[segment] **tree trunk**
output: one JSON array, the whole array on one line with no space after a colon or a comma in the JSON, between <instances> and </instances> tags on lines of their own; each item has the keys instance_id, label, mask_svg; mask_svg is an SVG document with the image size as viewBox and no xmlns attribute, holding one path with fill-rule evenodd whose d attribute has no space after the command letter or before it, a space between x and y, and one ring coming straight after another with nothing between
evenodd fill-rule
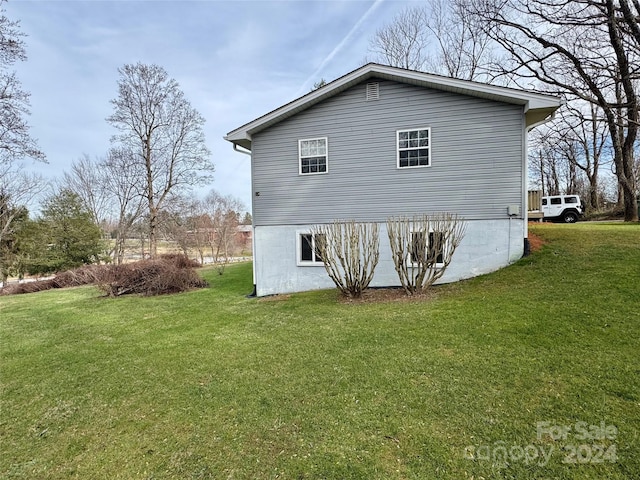
<instances>
[{"instance_id":1,"label":"tree trunk","mask_svg":"<svg viewBox=\"0 0 640 480\"><path fill-rule=\"evenodd\" d=\"M589 190L590 198L589 200L590 206L593 210L598 211L599 209L598 185L598 178L596 174L588 176L590 186Z\"/></svg>"},{"instance_id":2,"label":"tree trunk","mask_svg":"<svg viewBox=\"0 0 640 480\"><path fill-rule=\"evenodd\" d=\"M157 217L158 213L156 208L153 206L151 201L149 207L150 211L149 220L149 252L150 258L155 259L157 256L157 238L156 233L157 221Z\"/></svg>"},{"instance_id":3,"label":"tree trunk","mask_svg":"<svg viewBox=\"0 0 640 480\"><path fill-rule=\"evenodd\" d=\"M638 212L638 204L637 199L634 192L624 187L623 193L624 199L624 218L625 222L635 222L639 221Z\"/></svg>"}]
</instances>

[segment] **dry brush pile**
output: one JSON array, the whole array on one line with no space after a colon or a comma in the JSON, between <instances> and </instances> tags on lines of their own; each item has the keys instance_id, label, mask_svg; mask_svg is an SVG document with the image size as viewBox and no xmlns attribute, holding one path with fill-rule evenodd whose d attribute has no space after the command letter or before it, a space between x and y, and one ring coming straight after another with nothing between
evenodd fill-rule
<instances>
[{"instance_id":1,"label":"dry brush pile","mask_svg":"<svg viewBox=\"0 0 640 480\"><path fill-rule=\"evenodd\" d=\"M129 294L137 294L145 296L159 295L182 292L196 288L205 288L208 284L197 273L195 269L199 264L183 255L164 255L152 260L143 260L129 264L113 265L88 265L72 270L63 272L50 279L32 282L9 284L0 290L0 295L6 295L38 292L44 290L85 285L95 285L109 296L119 296Z\"/></svg>"}]
</instances>

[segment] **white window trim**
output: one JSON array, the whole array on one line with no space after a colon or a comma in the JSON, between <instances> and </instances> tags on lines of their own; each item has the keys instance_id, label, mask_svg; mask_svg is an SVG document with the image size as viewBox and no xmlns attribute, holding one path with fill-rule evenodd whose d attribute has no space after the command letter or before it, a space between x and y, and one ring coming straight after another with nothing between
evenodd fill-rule
<instances>
[{"instance_id":1,"label":"white window trim","mask_svg":"<svg viewBox=\"0 0 640 480\"><path fill-rule=\"evenodd\" d=\"M431 127L423 127L421 128L407 128L396 130L395 140L396 160L396 168L400 170L422 168L426 168L431 167L432 163L432 134ZM407 166L403 167L400 166L400 158L399 135L402 132L418 131L416 130L427 130L429 133L429 146L427 147L429 151L428 164L426 165Z\"/></svg>"},{"instance_id":2,"label":"white window trim","mask_svg":"<svg viewBox=\"0 0 640 480\"><path fill-rule=\"evenodd\" d=\"M417 262L413 262L412 259L411 250L409 253L409 258L411 266L418 266ZM442 253L443 259L447 250L448 242L448 241L444 243L444 248ZM435 265L436 268L443 268L444 266L444 262L436 262ZM411 228L410 232L413 237L413 233L418 233L420 232L412 229ZM432 229L430 229L428 233L429 234L437 232ZM409 167L402 167L405 168L411 168ZM428 243L427 244L427 249L428 247ZM428 241L428 237L427 240Z\"/></svg>"},{"instance_id":3,"label":"white window trim","mask_svg":"<svg viewBox=\"0 0 640 480\"><path fill-rule=\"evenodd\" d=\"M302 260L301 255L302 235L312 235L312 232L309 230L296 230L296 265L303 267L324 267L324 262L316 260L310 261ZM312 245L313 255L315 259L315 245ZM315 235L312 239L312 243L315 244Z\"/></svg>"},{"instance_id":4,"label":"white window trim","mask_svg":"<svg viewBox=\"0 0 640 480\"><path fill-rule=\"evenodd\" d=\"M316 137L314 138L307 138L298 140L298 159L299 175L320 175L329 173L329 150L328 137ZM326 151L325 155L326 159L326 171L322 172L316 172L302 173L302 159L301 148L302 142L308 141L312 141L315 140L325 140Z\"/></svg>"}]
</instances>

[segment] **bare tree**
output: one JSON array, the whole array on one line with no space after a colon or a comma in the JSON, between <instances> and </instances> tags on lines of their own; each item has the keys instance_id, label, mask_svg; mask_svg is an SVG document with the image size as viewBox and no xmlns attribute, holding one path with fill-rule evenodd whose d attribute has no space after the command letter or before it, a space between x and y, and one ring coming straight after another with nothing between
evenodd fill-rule
<instances>
[{"instance_id":1,"label":"bare tree","mask_svg":"<svg viewBox=\"0 0 640 480\"><path fill-rule=\"evenodd\" d=\"M606 158L608 138L607 126L601 114L600 108L593 104L582 102L570 102L562 112L560 117L561 121L556 135L558 147L567 160L574 176L581 172L585 177L588 183L587 192L584 196L587 202L587 207L591 210L598 210L600 206L600 199L599 176L601 166L607 162ZM575 182L566 193L580 193Z\"/></svg>"},{"instance_id":2,"label":"bare tree","mask_svg":"<svg viewBox=\"0 0 640 480\"><path fill-rule=\"evenodd\" d=\"M237 244L239 219L240 212L245 210L243 203L238 199L230 195L225 196L220 194L213 189L205 198L203 203L204 207L204 211L209 217L212 223L212 229L208 237L208 243L211 253L212 259L218 270L218 274L223 274L226 266L230 261L235 252Z\"/></svg>"},{"instance_id":3,"label":"bare tree","mask_svg":"<svg viewBox=\"0 0 640 480\"><path fill-rule=\"evenodd\" d=\"M111 204L112 196L106 187L106 173L104 170L104 161L98 160L92 162L89 155L85 154L71 164L70 171L64 172L62 182L63 188L72 191L78 195L87 211L91 213L93 220L97 225L104 226L110 215Z\"/></svg>"},{"instance_id":4,"label":"bare tree","mask_svg":"<svg viewBox=\"0 0 640 480\"><path fill-rule=\"evenodd\" d=\"M597 106L580 100L574 100L561 109L558 116L542 128L538 128L530 136L530 152L529 161L530 171L536 176L545 195L580 194L590 210L597 210L601 204L602 190L599 182L601 167L610 162L608 143L608 129Z\"/></svg>"},{"instance_id":5,"label":"bare tree","mask_svg":"<svg viewBox=\"0 0 640 480\"><path fill-rule=\"evenodd\" d=\"M566 160L560 153L557 145L556 132L553 128L542 128L534 131L529 138L529 163L531 172L537 177L541 189L544 195L561 195L565 185L564 178L567 165Z\"/></svg>"},{"instance_id":6,"label":"bare tree","mask_svg":"<svg viewBox=\"0 0 640 480\"><path fill-rule=\"evenodd\" d=\"M396 217L387 219L387 229L395 268L402 286L406 293L410 295L422 292L442 276L451 262L453 255L463 238L466 230L466 223L456 215L445 213L441 214L407 217Z\"/></svg>"},{"instance_id":7,"label":"bare tree","mask_svg":"<svg viewBox=\"0 0 640 480\"><path fill-rule=\"evenodd\" d=\"M114 143L128 149L144 174L139 180L142 185L148 210L150 251L152 258L157 255L157 230L158 214L169 194L208 182L211 178L209 174L214 170L213 164L208 160L210 153L205 144L203 129L204 119L188 102L176 81L169 78L167 72L159 66L139 63L134 65L126 65L119 69L120 76L118 97L111 101L115 112L106 120L121 132L112 139Z\"/></svg>"},{"instance_id":8,"label":"bare tree","mask_svg":"<svg viewBox=\"0 0 640 480\"><path fill-rule=\"evenodd\" d=\"M14 71L9 70L16 62L26 60L25 43L23 39L24 35L19 28L19 22L9 20L5 15L5 11L2 7L6 0L0 0L0 163L10 163L27 157L41 161L46 160L43 152L39 150L36 142L29 134L29 127L24 118L29 115L29 94L23 90L21 84Z\"/></svg>"},{"instance_id":9,"label":"bare tree","mask_svg":"<svg viewBox=\"0 0 640 480\"><path fill-rule=\"evenodd\" d=\"M330 224L321 224L313 226L310 233L316 239L314 243L316 254L322 259L326 272L339 290L345 295L355 298L359 298L372 281L379 258L379 229L377 223L361 223L353 221L335 221Z\"/></svg>"},{"instance_id":10,"label":"bare tree","mask_svg":"<svg viewBox=\"0 0 640 480\"><path fill-rule=\"evenodd\" d=\"M141 166L135 161L133 153L126 149L119 149L115 148L110 150L101 168L104 175L104 188L112 197L112 209L116 219L115 240L112 256L116 264L122 264L125 254L126 240L135 223L138 222L144 210L143 191L139 184Z\"/></svg>"},{"instance_id":11,"label":"bare tree","mask_svg":"<svg viewBox=\"0 0 640 480\"><path fill-rule=\"evenodd\" d=\"M19 211L32 203L34 199L46 189L48 185L41 176L37 174L24 172L20 169L9 164L0 164L0 198L2 198L2 211L0 215L0 242L11 232L13 220Z\"/></svg>"},{"instance_id":12,"label":"bare tree","mask_svg":"<svg viewBox=\"0 0 640 480\"><path fill-rule=\"evenodd\" d=\"M214 223L205 211L205 203L201 200L192 196L174 196L165 208L168 212L165 228L169 238L177 243L185 256L189 257L195 251L198 257L200 265L204 264L205 251L209 244L209 240L214 229Z\"/></svg>"},{"instance_id":13,"label":"bare tree","mask_svg":"<svg viewBox=\"0 0 640 480\"><path fill-rule=\"evenodd\" d=\"M606 120L612 147L615 172L624 197L624 215L626 221L637 221L637 185L633 174L634 150L638 136L640 102L637 93L637 83L640 76L640 37L636 20L640 14L640 3L617 0L472 0L467 6L468 11L484 23L484 31L505 50L510 58L510 62L503 62L499 67L505 75L516 75L525 80L536 81L546 84L550 90L597 105Z\"/></svg>"},{"instance_id":14,"label":"bare tree","mask_svg":"<svg viewBox=\"0 0 640 480\"><path fill-rule=\"evenodd\" d=\"M425 26L428 21L428 10L423 7L410 7L403 10L386 26L378 30L370 42L369 51L376 60L389 65L414 70L424 70L426 63L429 38Z\"/></svg>"},{"instance_id":15,"label":"bare tree","mask_svg":"<svg viewBox=\"0 0 640 480\"><path fill-rule=\"evenodd\" d=\"M210 237L209 233L213 231L214 224L211 218L203 210L202 202L198 200L198 206L189 219L189 224L191 228L190 237L190 246L197 252L201 266L204 262L205 250L208 245L208 241Z\"/></svg>"},{"instance_id":16,"label":"bare tree","mask_svg":"<svg viewBox=\"0 0 640 480\"><path fill-rule=\"evenodd\" d=\"M442 74L451 77L469 80L477 80L481 78L490 81L487 68L494 56L492 40L464 7L466 0L430 0L426 5L409 7L400 12L389 24L378 30L370 42L369 51L375 60L393 66Z\"/></svg>"},{"instance_id":17,"label":"bare tree","mask_svg":"<svg viewBox=\"0 0 640 480\"><path fill-rule=\"evenodd\" d=\"M143 199L144 191L140 184L140 179L142 171L133 154L129 150L121 148L111 148L105 158L93 160L86 154L72 163L70 171L64 173L62 184L64 188L72 191L78 195L86 209L92 215L94 222L100 226L106 233L110 228L115 240L111 244L109 255L115 263L119 264L123 262L125 254L126 237L133 224L138 220L143 210Z\"/></svg>"},{"instance_id":18,"label":"bare tree","mask_svg":"<svg viewBox=\"0 0 640 480\"><path fill-rule=\"evenodd\" d=\"M25 172L15 168L10 163L0 164L0 281L5 283L16 258L15 237L20 226L20 220L28 217L27 206L31 204L37 196L45 190L47 184L39 175Z\"/></svg>"},{"instance_id":19,"label":"bare tree","mask_svg":"<svg viewBox=\"0 0 640 480\"><path fill-rule=\"evenodd\" d=\"M24 38L25 34L20 31L19 22L7 18L3 6L6 0L0 0L0 245L5 253L9 252L8 239L13 235L15 228L14 221L24 214L27 205L43 190L45 183L40 176L24 172L19 162L26 157L46 162L44 153L38 149L37 143L29 134L29 127L25 118L30 114L29 94L23 90L15 72L10 69L16 62L27 60ZM6 266L6 257L1 262ZM8 269L3 268L3 277Z\"/></svg>"}]
</instances>

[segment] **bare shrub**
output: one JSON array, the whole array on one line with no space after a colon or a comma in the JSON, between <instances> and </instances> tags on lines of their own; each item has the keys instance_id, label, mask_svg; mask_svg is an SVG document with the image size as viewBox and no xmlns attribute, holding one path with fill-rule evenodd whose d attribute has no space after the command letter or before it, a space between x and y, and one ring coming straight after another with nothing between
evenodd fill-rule
<instances>
[{"instance_id":1,"label":"bare shrub","mask_svg":"<svg viewBox=\"0 0 640 480\"><path fill-rule=\"evenodd\" d=\"M108 273L110 266L106 265L85 265L76 269L66 271L56 275L51 281L53 285L52 288L63 288L86 285L98 283L104 279Z\"/></svg>"},{"instance_id":2,"label":"bare shrub","mask_svg":"<svg viewBox=\"0 0 640 480\"><path fill-rule=\"evenodd\" d=\"M199 266L198 262L180 254L167 254L155 260L146 260L128 264L112 265L86 265L80 268L63 272L50 279L40 281L10 284L0 290L0 295L8 295L30 293L52 289L94 284L110 296L118 296L126 294L141 294L147 296L174 293L207 286L207 282L200 278L194 268Z\"/></svg>"},{"instance_id":3,"label":"bare shrub","mask_svg":"<svg viewBox=\"0 0 640 480\"><path fill-rule=\"evenodd\" d=\"M342 293L357 299L368 286L373 278L375 268L379 259L379 231L377 223L360 223L353 221L340 222L336 221L330 224L317 225L312 228L311 232L315 239L315 252L322 260L326 271L331 279Z\"/></svg>"},{"instance_id":4,"label":"bare shrub","mask_svg":"<svg viewBox=\"0 0 640 480\"><path fill-rule=\"evenodd\" d=\"M456 215L445 213L439 214L408 217L394 217L387 219L387 229L395 268L402 286L406 293L410 295L421 292L430 286L444 274L452 259L453 254L464 236L466 229L466 223Z\"/></svg>"},{"instance_id":5,"label":"bare shrub","mask_svg":"<svg viewBox=\"0 0 640 480\"><path fill-rule=\"evenodd\" d=\"M159 256L159 258L162 262L171 264L180 269L191 268L197 268L201 266L198 261L189 258L185 255L181 254L164 254Z\"/></svg>"},{"instance_id":6,"label":"bare shrub","mask_svg":"<svg viewBox=\"0 0 640 480\"><path fill-rule=\"evenodd\" d=\"M207 286L207 282L200 278L196 271L191 268L181 268L171 261L166 261L162 259L145 260L129 264L113 266L107 279L98 286L109 296L119 296L129 294L137 294L149 296L182 292L195 288L201 288Z\"/></svg>"},{"instance_id":7,"label":"bare shrub","mask_svg":"<svg viewBox=\"0 0 640 480\"><path fill-rule=\"evenodd\" d=\"M9 284L0 289L0 295L13 295L18 294L33 293L46 290L86 285L97 283L105 279L108 272L109 266L105 265L85 265L76 269L65 271L58 274L55 277L44 280L31 281Z\"/></svg>"},{"instance_id":8,"label":"bare shrub","mask_svg":"<svg viewBox=\"0 0 640 480\"><path fill-rule=\"evenodd\" d=\"M49 279L47 280L36 281L32 282L16 283L9 284L0 289L0 295L12 295L32 293L47 290L54 288L53 283L53 279Z\"/></svg>"}]
</instances>

